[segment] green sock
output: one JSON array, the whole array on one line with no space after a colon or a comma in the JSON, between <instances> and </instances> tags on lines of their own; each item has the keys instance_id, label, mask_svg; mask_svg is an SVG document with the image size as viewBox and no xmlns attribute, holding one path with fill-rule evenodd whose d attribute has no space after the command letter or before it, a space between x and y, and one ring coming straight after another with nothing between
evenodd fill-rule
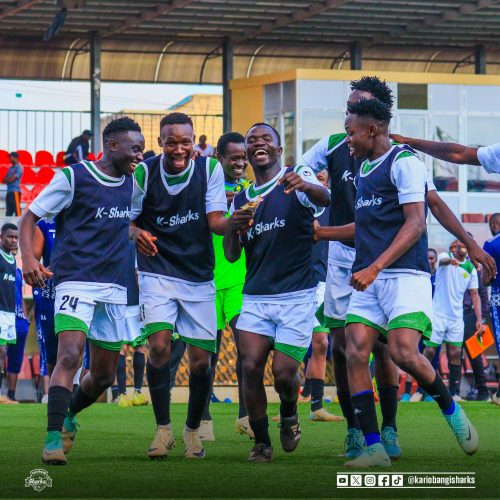
<instances>
[{"instance_id":1,"label":"green sock","mask_svg":"<svg viewBox=\"0 0 500 500\"><path fill-rule=\"evenodd\" d=\"M54 449L62 447L62 441L61 432L59 431L48 431L47 434L45 444L47 448L50 448Z\"/></svg>"}]
</instances>

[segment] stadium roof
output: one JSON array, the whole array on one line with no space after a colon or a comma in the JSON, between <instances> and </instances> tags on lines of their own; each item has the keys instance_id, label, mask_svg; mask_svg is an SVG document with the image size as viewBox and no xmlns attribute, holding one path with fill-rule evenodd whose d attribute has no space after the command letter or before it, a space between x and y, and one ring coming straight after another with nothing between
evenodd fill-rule
<instances>
[{"instance_id":1,"label":"stadium roof","mask_svg":"<svg viewBox=\"0 0 500 500\"><path fill-rule=\"evenodd\" d=\"M89 38L94 31L102 39L102 79L108 81L222 83L221 43L225 40L233 41L234 78L259 75L298 67L330 69L350 68L350 46L356 42L362 49L363 70L378 70L474 73L474 56L477 46L485 47L489 74L500 74L500 0L383 0L296 0L274 1L229 0L0 0L0 78L89 80ZM44 34L62 8L67 8L65 23L51 41L42 41Z\"/></svg>"}]
</instances>

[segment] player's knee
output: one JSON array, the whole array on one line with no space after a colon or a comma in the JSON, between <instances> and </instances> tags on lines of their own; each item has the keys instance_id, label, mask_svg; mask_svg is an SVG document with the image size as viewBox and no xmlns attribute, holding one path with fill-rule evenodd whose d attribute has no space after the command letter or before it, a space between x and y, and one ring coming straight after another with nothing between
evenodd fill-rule
<instances>
[{"instance_id":1,"label":"player's knee","mask_svg":"<svg viewBox=\"0 0 500 500\"><path fill-rule=\"evenodd\" d=\"M328 348L328 340L326 336L327 335L315 335L313 338L313 351L316 355L321 356L326 356L326 355Z\"/></svg>"},{"instance_id":2,"label":"player's knee","mask_svg":"<svg viewBox=\"0 0 500 500\"><path fill-rule=\"evenodd\" d=\"M370 351L357 344L353 342L348 342L345 353L345 358L348 365L368 364L369 361Z\"/></svg>"},{"instance_id":3,"label":"player's knee","mask_svg":"<svg viewBox=\"0 0 500 500\"><path fill-rule=\"evenodd\" d=\"M262 372L262 368L260 364L255 360L249 357L244 357L242 360L242 370L244 374L246 379L254 379L260 376Z\"/></svg>"},{"instance_id":4,"label":"player's knee","mask_svg":"<svg viewBox=\"0 0 500 500\"><path fill-rule=\"evenodd\" d=\"M207 374L210 368L210 361L209 357L205 358L200 357L195 359L191 359L189 363L190 373L198 375L203 375Z\"/></svg>"},{"instance_id":5,"label":"player's knee","mask_svg":"<svg viewBox=\"0 0 500 500\"><path fill-rule=\"evenodd\" d=\"M75 348L67 348L64 352L60 353L57 360L58 365L65 370L70 371L77 371L81 364L80 356L80 352Z\"/></svg>"},{"instance_id":6,"label":"player's knee","mask_svg":"<svg viewBox=\"0 0 500 500\"><path fill-rule=\"evenodd\" d=\"M103 391L113 384L115 377L115 373L110 371L111 372L101 372L97 374L92 373L92 382L102 391Z\"/></svg>"},{"instance_id":7,"label":"player's knee","mask_svg":"<svg viewBox=\"0 0 500 500\"><path fill-rule=\"evenodd\" d=\"M149 354L150 362L153 364L158 363L163 364L169 361L170 357L170 346L165 343L156 343L151 345L150 344Z\"/></svg>"},{"instance_id":8,"label":"player's knee","mask_svg":"<svg viewBox=\"0 0 500 500\"><path fill-rule=\"evenodd\" d=\"M414 369L418 362L418 352L416 352L408 346L400 345L390 346L390 354L395 364L405 371L409 373L413 373Z\"/></svg>"},{"instance_id":9,"label":"player's knee","mask_svg":"<svg viewBox=\"0 0 500 500\"><path fill-rule=\"evenodd\" d=\"M332 345L332 355L335 362L340 363L338 362L345 363L346 355L346 346L344 342L337 341L335 340Z\"/></svg>"}]
</instances>

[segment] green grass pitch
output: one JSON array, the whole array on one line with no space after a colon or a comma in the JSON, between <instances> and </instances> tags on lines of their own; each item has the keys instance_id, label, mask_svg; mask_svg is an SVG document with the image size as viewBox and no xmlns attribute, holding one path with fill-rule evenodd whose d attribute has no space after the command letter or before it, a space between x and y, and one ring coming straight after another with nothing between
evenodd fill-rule
<instances>
[{"instance_id":1,"label":"green grass pitch","mask_svg":"<svg viewBox=\"0 0 500 500\"><path fill-rule=\"evenodd\" d=\"M271 422L271 434L275 452L271 464L250 464L245 461L252 445L246 437L237 435L233 427L237 409L235 404L212 404L212 411L217 442L206 444L206 459L196 461L183 459L182 431L186 413L186 404L173 404L172 415L177 446L166 461L150 461L145 454L155 431L152 406L123 409L113 405L97 404L83 412L79 417L81 427L66 467L44 466L40 461L46 421L46 405L0 406L0 459L1 469L0 498L155 498L164 497L187 498L412 498L500 498L500 445L499 426L500 408L486 403L472 403L463 405L480 432L481 450L473 457L466 456L460 449L436 406L430 402L399 405L398 426L403 455L389 470L411 472L476 472L477 489L464 489L342 490L336 488L336 473L345 471L342 458L337 455L342 452L346 423L313 423L308 420L308 405L300 404L300 412L303 432L301 443L293 454L285 454L280 448L277 424ZM36 468L47 468L54 485L39 492L24 486L25 478ZM339 414L339 405L328 404L327 408ZM269 416L278 412L278 405L270 405Z\"/></svg>"}]
</instances>

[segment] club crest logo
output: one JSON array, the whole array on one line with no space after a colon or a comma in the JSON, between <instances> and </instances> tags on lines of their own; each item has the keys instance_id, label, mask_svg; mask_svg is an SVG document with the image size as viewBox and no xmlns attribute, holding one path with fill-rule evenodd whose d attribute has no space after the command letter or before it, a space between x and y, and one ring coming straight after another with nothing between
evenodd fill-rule
<instances>
[{"instance_id":1,"label":"club crest logo","mask_svg":"<svg viewBox=\"0 0 500 500\"><path fill-rule=\"evenodd\" d=\"M35 491L40 492L47 487L52 487L52 480L48 473L45 469L35 469L30 472L30 474L25 480L25 487L32 487Z\"/></svg>"}]
</instances>

